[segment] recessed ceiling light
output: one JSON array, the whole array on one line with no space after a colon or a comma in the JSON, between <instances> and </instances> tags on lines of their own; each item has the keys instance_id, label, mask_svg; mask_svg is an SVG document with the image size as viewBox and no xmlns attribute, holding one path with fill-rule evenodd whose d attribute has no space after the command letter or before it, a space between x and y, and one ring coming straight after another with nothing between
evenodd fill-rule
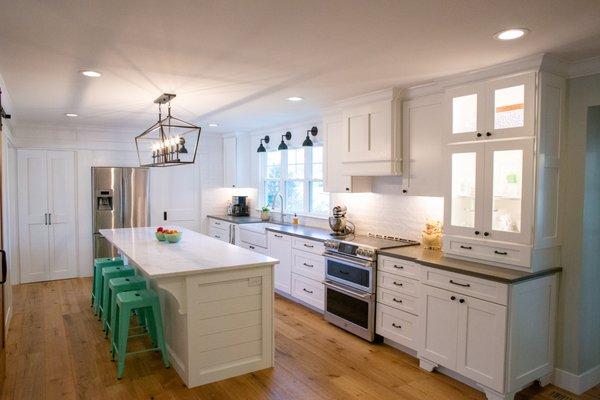
<instances>
[{"instance_id":1,"label":"recessed ceiling light","mask_svg":"<svg viewBox=\"0 0 600 400\"><path fill-rule=\"evenodd\" d=\"M529 33L529 30L524 28L512 28L510 29L504 30L496 33L493 36L495 39L505 41L511 40L518 39L524 36L528 33Z\"/></svg>"},{"instance_id":2,"label":"recessed ceiling light","mask_svg":"<svg viewBox=\"0 0 600 400\"><path fill-rule=\"evenodd\" d=\"M301 97L295 96L293 96L286 99L293 102L298 102L303 100L303 98Z\"/></svg>"},{"instance_id":3,"label":"recessed ceiling light","mask_svg":"<svg viewBox=\"0 0 600 400\"><path fill-rule=\"evenodd\" d=\"M208 126L211 127L217 127L220 126L216 123L209 123Z\"/></svg>"},{"instance_id":4,"label":"recessed ceiling light","mask_svg":"<svg viewBox=\"0 0 600 400\"><path fill-rule=\"evenodd\" d=\"M77 117L80 115L73 113L66 113L65 116L68 117L75 118L73 117Z\"/></svg>"},{"instance_id":5,"label":"recessed ceiling light","mask_svg":"<svg viewBox=\"0 0 600 400\"><path fill-rule=\"evenodd\" d=\"M99 72L91 70L84 70L79 72L86 77L94 77L92 78L100 77L102 74Z\"/></svg>"}]
</instances>

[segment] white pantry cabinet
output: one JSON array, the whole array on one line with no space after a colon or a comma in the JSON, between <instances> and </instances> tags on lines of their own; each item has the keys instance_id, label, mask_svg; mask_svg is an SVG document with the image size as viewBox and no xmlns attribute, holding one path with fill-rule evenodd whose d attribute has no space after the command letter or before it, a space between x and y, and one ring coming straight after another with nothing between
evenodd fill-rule
<instances>
[{"instance_id":1,"label":"white pantry cabinet","mask_svg":"<svg viewBox=\"0 0 600 400\"><path fill-rule=\"evenodd\" d=\"M250 145L250 139L249 135L241 136L230 135L223 137L223 186L231 188L250 187L250 177L249 173L250 169L250 155L249 151Z\"/></svg>"},{"instance_id":2,"label":"white pantry cabinet","mask_svg":"<svg viewBox=\"0 0 600 400\"><path fill-rule=\"evenodd\" d=\"M401 149L402 145L400 92L395 88L386 90L347 100L339 103L342 110L342 131L340 143L344 173L353 176L385 176L400 175L402 171L402 158Z\"/></svg>"},{"instance_id":3,"label":"white pantry cabinet","mask_svg":"<svg viewBox=\"0 0 600 400\"><path fill-rule=\"evenodd\" d=\"M292 237L280 233L268 232L268 255L281 261L275 268L274 274L275 288L276 289L286 294L291 294L292 288Z\"/></svg>"},{"instance_id":4,"label":"white pantry cabinet","mask_svg":"<svg viewBox=\"0 0 600 400\"><path fill-rule=\"evenodd\" d=\"M442 109L443 95L437 94L406 101L403 103L402 122L403 126L402 133L402 149L403 153L402 166L402 195L442 197L444 193L442 179L440 172L443 168L443 129L444 123Z\"/></svg>"},{"instance_id":5,"label":"white pantry cabinet","mask_svg":"<svg viewBox=\"0 0 600 400\"><path fill-rule=\"evenodd\" d=\"M74 151L18 150L19 243L21 266L20 276L22 283L71 278L77 276L76 253L76 238L75 159Z\"/></svg>"},{"instance_id":6,"label":"white pantry cabinet","mask_svg":"<svg viewBox=\"0 0 600 400\"><path fill-rule=\"evenodd\" d=\"M342 133L342 121L340 117L336 119L324 119L324 140L325 160L324 191L330 193L339 193L343 192L347 193L372 192L372 178L363 176L352 176L348 175L342 163L343 145L344 139Z\"/></svg>"},{"instance_id":7,"label":"white pantry cabinet","mask_svg":"<svg viewBox=\"0 0 600 400\"><path fill-rule=\"evenodd\" d=\"M554 267L558 264L560 246L558 200L560 157L560 139L563 126L565 95L565 79L545 72L529 72L471 84L446 90L446 144L443 168L445 201L443 250L446 254L460 258L484 260L494 265L531 271Z\"/></svg>"},{"instance_id":8,"label":"white pantry cabinet","mask_svg":"<svg viewBox=\"0 0 600 400\"><path fill-rule=\"evenodd\" d=\"M514 75L495 78L480 82L476 82L447 89L445 93L444 106L446 132L445 139L446 143L478 140L482 140L529 136L535 136L536 85L537 75L536 71L531 71Z\"/></svg>"}]
</instances>

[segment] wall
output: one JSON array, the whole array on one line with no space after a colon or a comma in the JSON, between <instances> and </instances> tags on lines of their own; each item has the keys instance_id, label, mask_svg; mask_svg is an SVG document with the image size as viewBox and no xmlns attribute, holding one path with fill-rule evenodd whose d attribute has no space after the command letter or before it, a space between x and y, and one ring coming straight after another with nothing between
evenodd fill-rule
<instances>
[{"instance_id":1,"label":"wall","mask_svg":"<svg viewBox=\"0 0 600 400\"><path fill-rule=\"evenodd\" d=\"M591 217L583 214L593 210L597 219L598 203L590 204L591 197L585 200L586 186L586 179L592 179L592 175L586 174L586 159L593 163L594 152L586 158L587 140L588 107L600 104L600 74L568 80L568 123L567 134L563 146L564 168L561 172L561 201L563 205L563 246L562 251L563 272L561 278L557 356L557 367L567 374L558 373L558 378L565 376L576 381L587 380L591 382L590 374L594 374L597 384L600 380L600 318L599 314L600 304L600 271L597 260L598 232L590 236L586 229L585 221Z\"/></svg>"}]
</instances>

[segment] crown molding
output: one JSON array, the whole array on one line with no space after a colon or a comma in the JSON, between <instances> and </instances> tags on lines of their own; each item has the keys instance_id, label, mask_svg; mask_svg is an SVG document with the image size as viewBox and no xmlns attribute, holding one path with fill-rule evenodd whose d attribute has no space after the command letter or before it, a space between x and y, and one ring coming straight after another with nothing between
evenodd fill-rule
<instances>
[{"instance_id":1,"label":"crown molding","mask_svg":"<svg viewBox=\"0 0 600 400\"><path fill-rule=\"evenodd\" d=\"M600 73L600 56L596 56L594 57L588 58L581 60L576 61L569 64L568 73L567 77L570 79L582 77Z\"/></svg>"}]
</instances>

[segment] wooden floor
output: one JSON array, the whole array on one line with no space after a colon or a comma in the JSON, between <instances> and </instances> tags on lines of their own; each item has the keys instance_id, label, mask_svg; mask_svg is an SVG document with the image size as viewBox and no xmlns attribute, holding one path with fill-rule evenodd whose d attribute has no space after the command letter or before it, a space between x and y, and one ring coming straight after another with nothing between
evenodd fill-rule
<instances>
[{"instance_id":1,"label":"wooden floor","mask_svg":"<svg viewBox=\"0 0 600 400\"><path fill-rule=\"evenodd\" d=\"M284 299L276 299L276 345L275 368L191 389L186 388L173 369L164 369L156 353L145 353L128 359L123 380L115 380L115 364L110 361L108 344L89 305L90 279L69 280L14 286L14 312L7 344L7 377L2 390L2 399L206 399L405 399L409 400L484 399L483 394L444 375L420 370L416 359L385 345L369 344L323 321L322 316ZM518 394L517 399L551 399L566 400L579 398L553 387L540 388L536 386ZM583 395L580 399L600 399L600 386Z\"/></svg>"}]
</instances>

